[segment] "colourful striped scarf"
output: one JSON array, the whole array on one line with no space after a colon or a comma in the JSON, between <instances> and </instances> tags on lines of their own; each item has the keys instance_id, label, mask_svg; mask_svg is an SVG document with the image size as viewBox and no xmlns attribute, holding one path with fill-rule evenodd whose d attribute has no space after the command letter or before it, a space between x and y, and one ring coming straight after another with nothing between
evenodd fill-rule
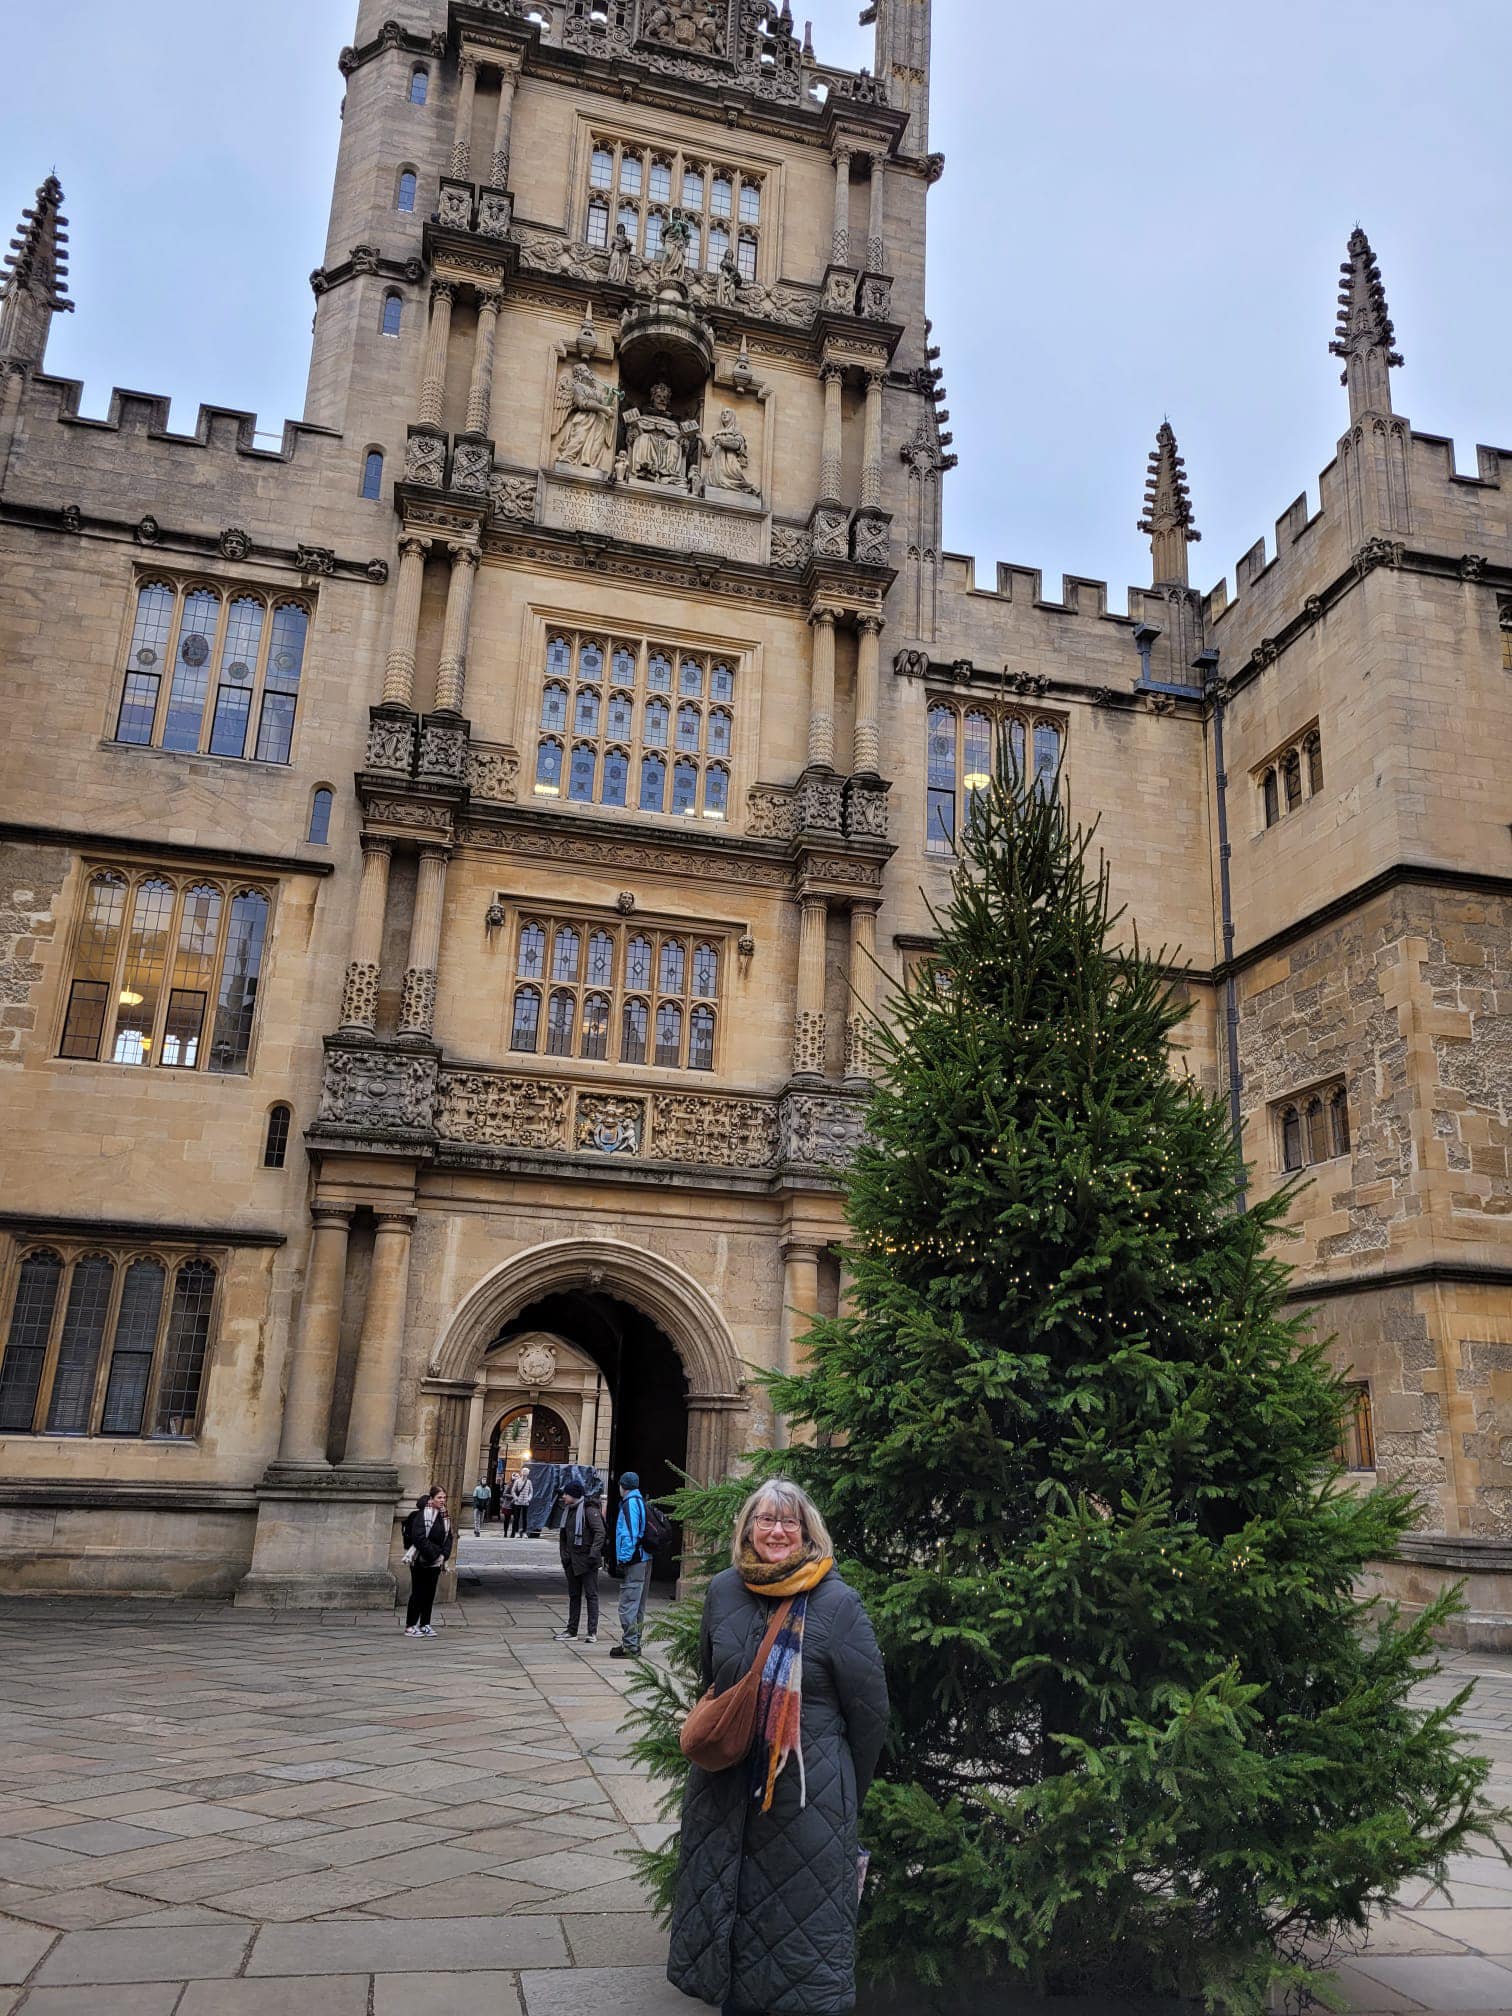
<instances>
[{"instance_id":1,"label":"colourful striped scarf","mask_svg":"<svg viewBox=\"0 0 1512 2016\"><path fill-rule=\"evenodd\" d=\"M776 1568L761 1564L754 1592L769 1598L792 1598L792 1607L768 1654L759 1685L752 1776L752 1798L760 1801L762 1812L771 1811L777 1778L791 1757L797 1760L800 1808L806 1805L806 1783L801 1744L802 1652L808 1593L834 1566L831 1556ZM757 1565L743 1560L740 1567L748 1586L753 1586L751 1570Z\"/></svg>"}]
</instances>

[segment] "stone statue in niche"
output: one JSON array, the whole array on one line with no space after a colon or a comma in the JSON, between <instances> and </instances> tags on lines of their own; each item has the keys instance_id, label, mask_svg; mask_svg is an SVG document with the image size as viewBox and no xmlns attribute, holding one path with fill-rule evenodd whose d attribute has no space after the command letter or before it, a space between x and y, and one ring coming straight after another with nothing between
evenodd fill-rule
<instances>
[{"instance_id":1,"label":"stone statue in niche","mask_svg":"<svg viewBox=\"0 0 1512 2016\"><path fill-rule=\"evenodd\" d=\"M748 471L749 454L747 440L739 426L733 409L727 407L721 410L719 427L707 439L705 446L705 482L719 489L758 494L758 487L750 478Z\"/></svg>"},{"instance_id":2,"label":"stone statue in niche","mask_svg":"<svg viewBox=\"0 0 1512 2016\"><path fill-rule=\"evenodd\" d=\"M686 258L691 229L681 210L674 209L663 230L662 253L658 268L658 280L661 285L686 285Z\"/></svg>"},{"instance_id":3,"label":"stone statue in niche","mask_svg":"<svg viewBox=\"0 0 1512 2016\"><path fill-rule=\"evenodd\" d=\"M626 227L622 224L616 227L614 239L609 249L606 275L608 282L616 284L627 284L629 280L632 249Z\"/></svg>"},{"instance_id":4,"label":"stone statue in niche","mask_svg":"<svg viewBox=\"0 0 1512 2016\"><path fill-rule=\"evenodd\" d=\"M695 421L678 419L671 412L671 390L663 380L651 387L648 411L628 407L625 412L625 474L660 485L688 489L688 453L699 432Z\"/></svg>"},{"instance_id":5,"label":"stone statue in niche","mask_svg":"<svg viewBox=\"0 0 1512 2016\"><path fill-rule=\"evenodd\" d=\"M601 381L582 360L558 377L554 405L553 440L557 462L607 473L612 456L618 391Z\"/></svg>"},{"instance_id":6,"label":"stone statue in niche","mask_svg":"<svg viewBox=\"0 0 1512 2016\"><path fill-rule=\"evenodd\" d=\"M734 250L727 248L720 260L716 285L716 297L719 306L730 308L736 306L742 278Z\"/></svg>"}]
</instances>

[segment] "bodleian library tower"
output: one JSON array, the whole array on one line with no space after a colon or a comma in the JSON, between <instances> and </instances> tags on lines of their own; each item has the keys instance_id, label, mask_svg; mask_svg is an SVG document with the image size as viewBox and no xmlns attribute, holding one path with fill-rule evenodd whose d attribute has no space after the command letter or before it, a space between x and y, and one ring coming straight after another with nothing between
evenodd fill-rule
<instances>
[{"instance_id":1,"label":"bodleian library tower","mask_svg":"<svg viewBox=\"0 0 1512 2016\"><path fill-rule=\"evenodd\" d=\"M0 655L12 729L0 758L0 1589L211 1595L264 1606L391 1603L398 1508L433 1477L460 1493L527 1413L539 1454L638 1470L653 1491L781 1434L752 1370L793 1362L807 1316L846 1304L841 1166L866 1110L864 1016L887 982L928 961L954 842L1000 738L1100 824L1117 895L1150 941L1179 947L1189 1012L1175 1061L1234 1107L1256 1196L1305 1169L1293 1290L1356 1389L1347 1465L1416 1487L1425 1516L1378 1582L1410 1604L1463 1577L1470 1643L1512 1646L1512 454L1481 447L1474 475L1392 409L1396 344L1382 276L1363 230L1347 237L1334 342L1342 433L1311 510L1304 493L1209 595L1188 585L1195 509L1171 427L1155 434L1144 507L1151 580L1113 607L1103 582L1000 564L989 581L941 543L941 482L955 460L925 308L930 0L875 0L872 69L836 69L770 0L359 0L303 418L269 438L244 411L207 406L179 433L162 398L118 390L100 420L44 361L52 317L70 309L62 188L50 177L23 212L0 282Z\"/></svg>"}]
</instances>

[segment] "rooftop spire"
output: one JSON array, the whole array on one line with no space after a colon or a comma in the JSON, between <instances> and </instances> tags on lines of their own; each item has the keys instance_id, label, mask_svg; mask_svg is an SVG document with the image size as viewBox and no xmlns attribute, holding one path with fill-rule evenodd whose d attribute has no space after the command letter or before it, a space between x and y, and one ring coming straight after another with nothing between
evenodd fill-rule
<instances>
[{"instance_id":1,"label":"rooftop spire","mask_svg":"<svg viewBox=\"0 0 1512 2016\"><path fill-rule=\"evenodd\" d=\"M1152 540L1152 582L1156 585L1188 585L1186 545L1201 538L1194 524L1184 464L1169 420L1163 420L1157 433L1156 444L1149 457L1144 515L1136 528Z\"/></svg>"},{"instance_id":2,"label":"rooftop spire","mask_svg":"<svg viewBox=\"0 0 1512 2016\"><path fill-rule=\"evenodd\" d=\"M1349 258L1342 263L1336 334L1329 347L1332 354L1344 360L1341 382L1348 387L1351 421L1366 412L1391 412L1389 368L1401 365L1404 359L1394 348L1395 337L1379 267L1365 232L1357 224L1348 241Z\"/></svg>"},{"instance_id":3,"label":"rooftop spire","mask_svg":"<svg viewBox=\"0 0 1512 2016\"><path fill-rule=\"evenodd\" d=\"M34 206L23 211L17 237L13 238L0 275L0 357L41 366L53 313L72 310L75 304L66 296L68 222L61 212L62 190L55 176L50 174L36 192Z\"/></svg>"}]
</instances>

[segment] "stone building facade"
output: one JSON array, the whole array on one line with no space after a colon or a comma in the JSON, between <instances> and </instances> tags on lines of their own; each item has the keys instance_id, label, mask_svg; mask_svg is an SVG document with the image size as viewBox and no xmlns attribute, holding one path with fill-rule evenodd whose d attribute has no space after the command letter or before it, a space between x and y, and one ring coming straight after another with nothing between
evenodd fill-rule
<instances>
[{"instance_id":1,"label":"stone building facade","mask_svg":"<svg viewBox=\"0 0 1512 2016\"><path fill-rule=\"evenodd\" d=\"M6 1119L0 1221L0 1578L8 1587L186 1591L269 1605L392 1600L396 1506L433 1476L459 1490L522 1407L549 1407L574 1449L665 1487L676 1465L710 1476L775 1432L750 1370L791 1363L807 1315L845 1297L837 1166L857 1137L866 1091L860 1026L886 975L929 957L931 909L996 735L1100 818L1118 895L1149 938L1181 948L1181 1064L1234 1103L1256 1194L1315 1164L1299 1213L1298 1289L1362 1391L1351 1460L1423 1492L1423 1528L1382 1578L1410 1601L1465 1573L1475 1638L1512 1643L1512 945L1506 749L1512 736L1512 489L1488 448L1473 479L1391 409L1392 324L1369 244L1350 239L1338 323L1349 419L1312 514L1303 497L1211 596L1188 586L1192 509L1174 436L1159 431L1145 501L1153 580L1114 611L1102 583L1001 566L990 586L941 544L940 484L954 461L924 303L930 0L877 0L874 71L829 67L768 0L359 0L305 412L272 444L246 413L204 407L193 435L170 432L164 401L119 391L102 422L43 363L48 327L67 302L61 190L49 180L23 219L0 296L0 578L13 737L0 757L0 1074Z\"/></svg>"}]
</instances>

